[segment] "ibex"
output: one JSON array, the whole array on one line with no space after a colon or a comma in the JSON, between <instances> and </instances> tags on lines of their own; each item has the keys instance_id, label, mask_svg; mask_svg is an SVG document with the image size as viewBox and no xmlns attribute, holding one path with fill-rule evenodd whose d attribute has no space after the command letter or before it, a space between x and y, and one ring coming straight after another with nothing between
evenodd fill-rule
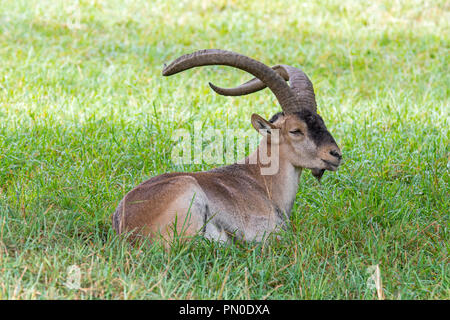
<instances>
[{"instance_id":1,"label":"ibex","mask_svg":"<svg viewBox=\"0 0 450 320\"><path fill-rule=\"evenodd\" d=\"M299 179L302 169L311 169L314 176L320 179L325 170L335 171L341 163L342 153L317 112L314 90L311 82L302 70L286 65L278 65L271 68L258 61L237 53L221 50L211 49L199 51L180 57L164 68L163 75L168 76L196 67L210 65L224 65L234 67L252 74L255 78L235 88L223 89L210 83L211 88L220 95L236 96L249 94L269 87L276 97L283 111L276 114L268 121L256 114L251 115L252 126L263 135L257 150L242 161L229 165L202 172L185 172L167 173L151 178L130 191L121 201L113 216L113 226L119 234L131 231L132 235L154 239L161 237L169 242L176 234L186 238L198 234L217 241L239 240L244 241L261 241L265 236L286 226L298 189ZM277 145L278 153L276 158L278 170L273 175L262 175L262 169L268 165L261 161L261 155L270 150L273 145Z\"/></svg>"}]
</instances>

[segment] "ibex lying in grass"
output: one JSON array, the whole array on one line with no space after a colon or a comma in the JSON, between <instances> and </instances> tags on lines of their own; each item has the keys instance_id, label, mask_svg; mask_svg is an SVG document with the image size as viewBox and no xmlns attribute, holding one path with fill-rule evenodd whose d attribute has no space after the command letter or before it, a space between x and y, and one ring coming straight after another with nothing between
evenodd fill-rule
<instances>
[{"instance_id":1,"label":"ibex lying in grass","mask_svg":"<svg viewBox=\"0 0 450 320\"><path fill-rule=\"evenodd\" d=\"M170 241L176 233L183 237L199 233L208 238L220 241L235 239L247 241L261 241L264 236L284 226L288 219L297 193L300 174L303 168L310 169L319 180L325 170L335 171L340 164L342 158L340 149L326 127L321 117L317 114L315 96L312 84L306 75L299 69L285 65L279 65L271 68L251 58L232 52L220 50L203 50L191 54L182 56L163 69L163 75L168 76L195 67L209 65L226 65L246 71L257 77L233 89L225 89L209 84L218 93L224 95L243 95L259 91L267 86L275 95L283 111L275 115L268 121L256 114L251 115L252 126L261 133L263 137L256 151L241 162L203 172L185 173L168 173L151 178L130 191L121 201L113 216L113 225L118 233L134 230L133 234L155 239L158 235ZM278 171L270 175L264 175L261 170L267 166L267 162L261 160L273 145L277 145L278 155L271 160L277 162Z\"/></svg>"}]
</instances>

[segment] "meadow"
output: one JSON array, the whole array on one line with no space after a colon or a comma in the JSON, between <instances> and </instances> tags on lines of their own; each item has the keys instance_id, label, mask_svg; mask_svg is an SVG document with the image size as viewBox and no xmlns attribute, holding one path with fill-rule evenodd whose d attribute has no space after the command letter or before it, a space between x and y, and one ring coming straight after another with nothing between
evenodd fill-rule
<instances>
[{"instance_id":1,"label":"meadow","mask_svg":"<svg viewBox=\"0 0 450 320\"><path fill-rule=\"evenodd\" d=\"M0 0L0 299L444 299L450 299L449 244L449 86L450 8L447 1L360 1L338 0L314 1L209 1L189 0L122 1ZM112 231L111 216L122 196L145 179L165 172L206 170L215 166L203 163L180 167L171 161L173 130L192 129L196 120L205 128L246 130L251 128L250 115L255 112L268 118L281 109L269 89L244 97L220 97L208 88L208 81L230 88L251 78L244 71L218 66L195 69L167 78L161 76L162 66L181 55L205 48L217 48L235 51L253 57L269 65L286 64L300 67L310 76L315 88L319 112L343 151L343 163L337 172L326 172L320 185L306 169L302 176L289 227L278 241L220 246L200 238L167 251L156 245L133 246ZM377 293L372 277L376 265L383 285ZM79 271L80 287L70 286L73 267Z\"/></svg>"}]
</instances>

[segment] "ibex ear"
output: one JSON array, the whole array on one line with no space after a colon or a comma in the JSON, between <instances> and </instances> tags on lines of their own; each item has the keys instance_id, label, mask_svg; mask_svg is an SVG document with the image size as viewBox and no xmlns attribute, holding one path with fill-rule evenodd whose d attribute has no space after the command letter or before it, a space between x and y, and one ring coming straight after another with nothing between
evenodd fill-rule
<instances>
[{"instance_id":1,"label":"ibex ear","mask_svg":"<svg viewBox=\"0 0 450 320\"><path fill-rule=\"evenodd\" d=\"M271 123L263 118L257 114L252 114L251 119L252 126L259 132L263 135L271 134L273 129L275 129L275 126Z\"/></svg>"},{"instance_id":2,"label":"ibex ear","mask_svg":"<svg viewBox=\"0 0 450 320\"><path fill-rule=\"evenodd\" d=\"M274 125L257 114L252 114L251 119L252 124L255 129L263 136L268 138L268 141L270 141L273 143L279 143L279 134L278 129Z\"/></svg>"}]
</instances>

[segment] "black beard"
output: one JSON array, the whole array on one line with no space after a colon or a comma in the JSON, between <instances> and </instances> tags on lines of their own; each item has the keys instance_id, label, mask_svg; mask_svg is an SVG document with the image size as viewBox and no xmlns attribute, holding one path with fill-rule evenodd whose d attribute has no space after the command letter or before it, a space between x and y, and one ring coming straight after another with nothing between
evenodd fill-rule
<instances>
[{"instance_id":1,"label":"black beard","mask_svg":"<svg viewBox=\"0 0 450 320\"><path fill-rule=\"evenodd\" d=\"M325 171L325 169L311 169L312 175L320 182L321 179Z\"/></svg>"}]
</instances>

